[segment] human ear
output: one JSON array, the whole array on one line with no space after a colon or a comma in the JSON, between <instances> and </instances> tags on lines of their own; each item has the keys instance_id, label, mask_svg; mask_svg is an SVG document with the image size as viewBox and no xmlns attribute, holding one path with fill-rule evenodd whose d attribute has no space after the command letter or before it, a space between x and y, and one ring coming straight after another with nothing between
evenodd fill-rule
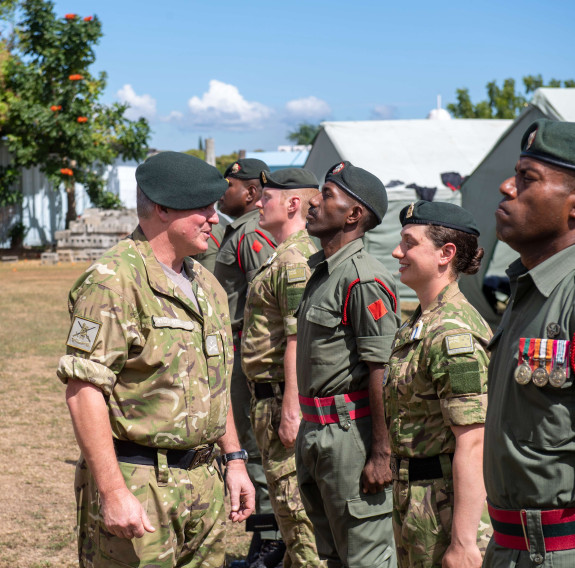
<instances>
[{"instance_id":1,"label":"human ear","mask_svg":"<svg viewBox=\"0 0 575 568\"><path fill-rule=\"evenodd\" d=\"M452 243L447 243L441 247L439 262L440 266L445 266L451 262L454 258L456 253L456 246Z\"/></svg>"}]
</instances>

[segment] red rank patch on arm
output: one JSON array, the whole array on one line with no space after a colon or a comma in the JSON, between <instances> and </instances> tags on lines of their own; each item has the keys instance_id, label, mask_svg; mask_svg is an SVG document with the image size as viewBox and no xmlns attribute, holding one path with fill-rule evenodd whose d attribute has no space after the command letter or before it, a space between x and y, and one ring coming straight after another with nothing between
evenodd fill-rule
<instances>
[{"instance_id":1,"label":"red rank patch on arm","mask_svg":"<svg viewBox=\"0 0 575 568\"><path fill-rule=\"evenodd\" d=\"M388 311L385 306L382 299L378 299L377 301L369 305L368 308L372 315L375 321L379 320L381 318L386 315Z\"/></svg>"},{"instance_id":2,"label":"red rank patch on arm","mask_svg":"<svg viewBox=\"0 0 575 568\"><path fill-rule=\"evenodd\" d=\"M256 240L255 240L253 244L252 245L252 249L257 253L259 253L263 247L262 243Z\"/></svg>"}]
</instances>

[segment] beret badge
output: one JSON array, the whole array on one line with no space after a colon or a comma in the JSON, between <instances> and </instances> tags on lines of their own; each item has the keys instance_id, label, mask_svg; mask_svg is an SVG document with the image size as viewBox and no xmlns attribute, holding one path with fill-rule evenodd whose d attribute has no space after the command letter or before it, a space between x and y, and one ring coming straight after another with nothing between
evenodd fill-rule
<instances>
[{"instance_id":1,"label":"beret badge","mask_svg":"<svg viewBox=\"0 0 575 568\"><path fill-rule=\"evenodd\" d=\"M415 203L412 202L410 205L406 214L406 218L410 218L412 217L415 204Z\"/></svg>"},{"instance_id":2,"label":"beret badge","mask_svg":"<svg viewBox=\"0 0 575 568\"><path fill-rule=\"evenodd\" d=\"M234 163L231 170L234 174L239 172L241 168L241 167L238 162Z\"/></svg>"},{"instance_id":3,"label":"beret badge","mask_svg":"<svg viewBox=\"0 0 575 568\"><path fill-rule=\"evenodd\" d=\"M333 174L337 174L343 170L345 166L346 165L342 162L341 162L334 167L331 173Z\"/></svg>"},{"instance_id":4,"label":"beret badge","mask_svg":"<svg viewBox=\"0 0 575 568\"><path fill-rule=\"evenodd\" d=\"M265 174L265 171L262 171L261 174L261 178L263 183L266 184L267 182L267 178Z\"/></svg>"},{"instance_id":5,"label":"beret badge","mask_svg":"<svg viewBox=\"0 0 575 568\"><path fill-rule=\"evenodd\" d=\"M528 150L532 145L535 139L537 133L537 129L534 130L534 131L530 133L527 141L526 148L524 149Z\"/></svg>"}]
</instances>

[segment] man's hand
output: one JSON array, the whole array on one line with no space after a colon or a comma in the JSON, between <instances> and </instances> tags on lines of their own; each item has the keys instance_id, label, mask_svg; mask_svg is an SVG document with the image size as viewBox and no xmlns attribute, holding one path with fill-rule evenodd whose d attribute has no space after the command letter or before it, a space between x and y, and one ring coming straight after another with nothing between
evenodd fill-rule
<instances>
[{"instance_id":1,"label":"man's hand","mask_svg":"<svg viewBox=\"0 0 575 568\"><path fill-rule=\"evenodd\" d=\"M233 522L240 522L245 520L251 515L255 508L255 490L250 480L243 460L233 460L227 463L225 476L227 488L230 496L231 508L229 519Z\"/></svg>"},{"instance_id":2,"label":"man's hand","mask_svg":"<svg viewBox=\"0 0 575 568\"><path fill-rule=\"evenodd\" d=\"M362 488L363 492L373 494L381 492L386 487L392 483L392 476L390 468L390 456L376 455L378 456L371 456L367 461L364 467L361 478Z\"/></svg>"},{"instance_id":3,"label":"man's hand","mask_svg":"<svg viewBox=\"0 0 575 568\"><path fill-rule=\"evenodd\" d=\"M295 416L289 416L283 413L278 431L278 435L283 445L289 449L294 447L297 435L299 430L301 419L299 413L299 405Z\"/></svg>"},{"instance_id":4,"label":"man's hand","mask_svg":"<svg viewBox=\"0 0 575 568\"><path fill-rule=\"evenodd\" d=\"M129 539L142 537L147 532L155 532L155 530L137 498L126 488L123 488L112 491L105 496L101 493L101 500L102 504L101 508L104 524L109 532L118 537Z\"/></svg>"},{"instance_id":5,"label":"man's hand","mask_svg":"<svg viewBox=\"0 0 575 568\"><path fill-rule=\"evenodd\" d=\"M442 568L480 568L482 565L482 559L480 551L476 543L465 547L461 544L452 542L452 544L447 548L442 561Z\"/></svg>"}]
</instances>

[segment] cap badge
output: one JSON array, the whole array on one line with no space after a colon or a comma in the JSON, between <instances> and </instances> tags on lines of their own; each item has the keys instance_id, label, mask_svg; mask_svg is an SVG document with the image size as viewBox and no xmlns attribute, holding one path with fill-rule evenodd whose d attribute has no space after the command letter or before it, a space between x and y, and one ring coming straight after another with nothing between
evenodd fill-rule
<instances>
[{"instance_id":1,"label":"cap badge","mask_svg":"<svg viewBox=\"0 0 575 568\"><path fill-rule=\"evenodd\" d=\"M537 129L536 129L532 132L531 132L528 138L525 150L528 150L532 145L535 139L537 131Z\"/></svg>"},{"instance_id":2,"label":"cap badge","mask_svg":"<svg viewBox=\"0 0 575 568\"><path fill-rule=\"evenodd\" d=\"M410 218L412 217L415 203L412 202L410 205L406 214L406 218Z\"/></svg>"},{"instance_id":3,"label":"cap badge","mask_svg":"<svg viewBox=\"0 0 575 568\"><path fill-rule=\"evenodd\" d=\"M345 166L345 165L343 162L334 167L331 173L333 174L337 174L343 170Z\"/></svg>"},{"instance_id":4,"label":"cap badge","mask_svg":"<svg viewBox=\"0 0 575 568\"><path fill-rule=\"evenodd\" d=\"M264 184L267 183L267 178L264 171L261 172L261 177Z\"/></svg>"},{"instance_id":5,"label":"cap badge","mask_svg":"<svg viewBox=\"0 0 575 568\"><path fill-rule=\"evenodd\" d=\"M241 169L241 167L237 162L233 164L231 172L235 174L238 173Z\"/></svg>"}]
</instances>

